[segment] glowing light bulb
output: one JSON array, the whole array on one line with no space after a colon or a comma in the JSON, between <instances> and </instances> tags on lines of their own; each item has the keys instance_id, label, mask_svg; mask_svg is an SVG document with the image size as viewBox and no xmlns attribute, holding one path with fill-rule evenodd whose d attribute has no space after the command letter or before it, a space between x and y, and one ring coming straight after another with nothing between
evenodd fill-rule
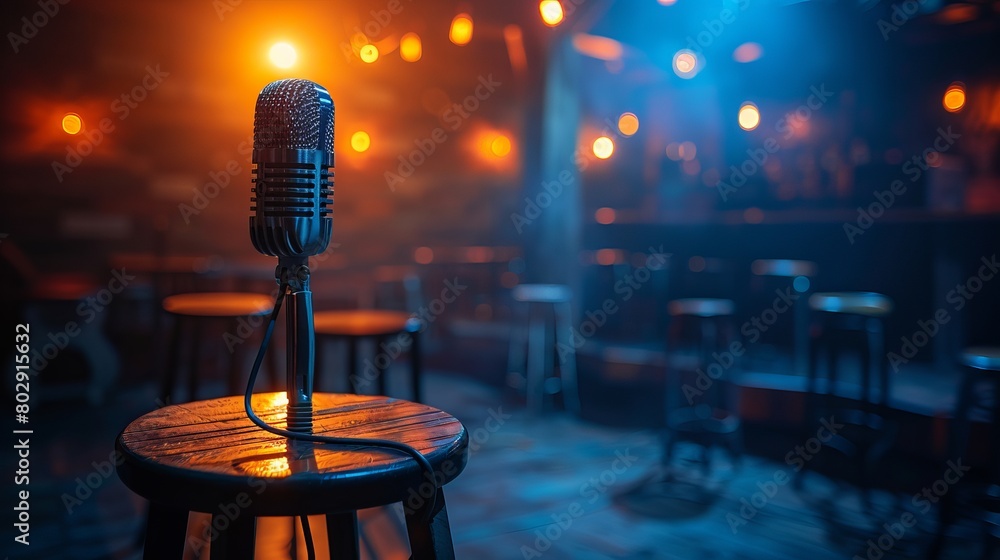
<instances>
[{"instance_id":1,"label":"glowing light bulb","mask_svg":"<svg viewBox=\"0 0 1000 560\"><path fill-rule=\"evenodd\" d=\"M614 143L609 137L601 136L594 141L592 147L594 155L600 159L606 159L610 158L614 150Z\"/></svg>"},{"instance_id":2,"label":"glowing light bulb","mask_svg":"<svg viewBox=\"0 0 1000 560\"><path fill-rule=\"evenodd\" d=\"M68 134L73 135L78 134L82 129L82 119L78 114L70 112L65 115L62 120L62 130Z\"/></svg>"},{"instance_id":3,"label":"glowing light bulb","mask_svg":"<svg viewBox=\"0 0 1000 560\"><path fill-rule=\"evenodd\" d=\"M618 125L619 131L626 136L632 136L638 131L639 125L639 120L637 116L629 111L619 116Z\"/></svg>"},{"instance_id":4,"label":"glowing light bulb","mask_svg":"<svg viewBox=\"0 0 1000 560\"><path fill-rule=\"evenodd\" d=\"M280 42L273 45L269 52L269 58L274 65L280 68L289 68L293 66L297 58L297 54L294 47L290 44L285 42Z\"/></svg>"},{"instance_id":5,"label":"glowing light bulb","mask_svg":"<svg viewBox=\"0 0 1000 560\"><path fill-rule=\"evenodd\" d=\"M379 52L376 46L372 44L369 44L362 46L359 52L359 56L363 62L369 63L374 63L379 57Z\"/></svg>"},{"instance_id":6,"label":"glowing light bulb","mask_svg":"<svg viewBox=\"0 0 1000 560\"><path fill-rule=\"evenodd\" d=\"M740 127L744 130L750 131L756 129L760 122L760 116L758 108L752 103L746 102L741 107L738 114L738 122Z\"/></svg>"},{"instance_id":7,"label":"glowing light bulb","mask_svg":"<svg viewBox=\"0 0 1000 560\"><path fill-rule=\"evenodd\" d=\"M465 13L456 16L452 21L449 33L449 38L452 43L461 46L468 44L471 40L473 32L473 22L471 16Z\"/></svg>"},{"instance_id":8,"label":"glowing light bulb","mask_svg":"<svg viewBox=\"0 0 1000 560\"><path fill-rule=\"evenodd\" d=\"M404 34L400 41L400 55L402 59L408 62L416 62L422 57L422 45L420 37L415 33L411 33Z\"/></svg>"},{"instance_id":9,"label":"glowing light bulb","mask_svg":"<svg viewBox=\"0 0 1000 560\"><path fill-rule=\"evenodd\" d=\"M360 153L366 151L370 148L371 142L369 134L364 131L356 131L351 138L351 145L354 150Z\"/></svg>"},{"instance_id":10,"label":"glowing light bulb","mask_svg":"<svg viewBox=\"0 0 1000 560\"><path fill-rule=\"evenodd\" d=\"M511 150L511 141L506 135L499 135L490 143L490 149L493 154L498 157L503 157L509 154Z\"/></svg>"},{"instance_id":11,"label":"glowing light bulb","mask_svg":"<svg viewBox=\"0 0 1000 560\"><path fill-rule=\"evenodd\" d=\"M943 97L942 103L945 109L949 112L957 112L962 110L966 102L966 94L964 84L957 82L950 85L946 91Z\"/></svg>"},{"instance_id":12,"label":"glowing light bulb","mask_svg":"<svg viewBox=\"0 0 1000 560\"><path fill-rule=\"evenodd\" d=\"M687 49L681 49L674 55L673 62L673 67L675 74L682 78L687 79L693 78L697 73L699 69L697 56L694 52Z\"/></svg>"},{"instance_id":13,"label":"glowing light bulb","mask_svg":"<svg viewBox=\"0 0 1000 560\"><path fill-rule=\"evenodd\" d=\"M553 27L558 25L564 20L564 12L560 0L542 0L539 4L539 9L543 22L548 26Z\"/></svg>"}]
</instances>

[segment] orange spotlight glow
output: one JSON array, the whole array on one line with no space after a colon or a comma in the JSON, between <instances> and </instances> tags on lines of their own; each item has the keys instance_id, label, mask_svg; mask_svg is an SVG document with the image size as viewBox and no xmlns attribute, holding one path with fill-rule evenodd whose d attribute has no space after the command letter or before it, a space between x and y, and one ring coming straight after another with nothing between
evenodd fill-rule
<instances>
[{"instance_id":1,"label":"orange spotlight glow","mask_svg":"<svg viewBox=\"0 0 1000 560\"><path fill-rule=\"evenodd\" d=\"M469 14L463 13L457 15L452 21L449 33L449 38L452 43L461 46L468 44L471 40L473 33L473 20Z\"/></svg>"},{"instance_id":2,"label":"orange spotlight glow","mask_svg":"<svg viewBox=\"0 0 1000 560\"><path fill-rule=\"evenodd\" d=\"M379 52L377 47L372 44L362 46L359 52L359 56L361 60L367 63L374 63L379 57Z\"/></svg>"},{"instance_id":3,"label":"orange spotlight glow","mask_svg":"<svg viewBox=\"0 0 1000 560\"><path fill-rule=\"evenodd\" d=\"M675 4L677 0L658 0L658 1L661 5L668 6Z\"/></svg>"},{"instance_id":4,"label":"orange spotlight glow","mask_svg":"<svg viewBox=\"0 0 1000 560\"><path fill-rule=\"evenodd\" d=\"M626 136L631 136L635 134L639 127L639 119L634 113L626 112L619 116L618 125L619 131Z\"/></svg>"},{"instance_id":5,"label":"orange spotlight glow","mask_svg":"<svg viewBox=\"0 0 1000 560\"><path fill-rule=\"evenodd\" d=\"M82 119L78 114L70 112L66 114L62 119L62 130L68 134L73 135L78 134L82 129Z\"/></svg>"},{"instance_id":6,"label":"orange spotlight glow","mask_svg":"<svg viewBox=\"0 0 1000 560\"><path fill-rule=\"evenodd\" d=\"M539 9L543 22L548 26L553 27L558 25L563 21L564 15L563 9L560 0L542 0L539 4Z\"/></svg>"},{"instance_id":7,"label":"orange spotlight glow","mask_svg":"<svg viewBox=\"0 0 1000 560\"><path fill-rule=\"evenodd\" d=\"M354 150L360 153L366 151L370 148L371 140L369 134L364 131L356 131L351 138L351 145Z\"/></svg>"},{"instance_id":8,"label":"orange spotlight glow","mask_svg":"<svg viewBox=\"0 0 1000 560\"><path fill-rule=\"evenodd\" d=\"M949 112L957 112L962 110L966 102L966 94L964 84L956 82L949 86L944 95L942 103L945 109Z\"/></svg>"},{"instance_id":9,"label":"orange spotlight glow","mask_svg":"<svg viewBox=\"0 0 1000 560\"><path fill-rule=\"evenodd\" d=\"M595 156L600 159L608 159L613 154L614 148L614 142L608 137L602 136L593 141L592 149Z\"/></svg>"},{"instance_id":10,"label":"orange spotlight glow","mask_svg":"<svg viewBox=\"0 0 1000 560\"><path fill-rule=\"evenodd\" d=\"M623 260L619 250L607 248L599 249L596 253L596 260L598 264L607 266L621 262Z\"/></svg>"},{"instance_id":11,"label":"orange spotlight glow","mask_svg":"<svg viewBox=\"0 0 1000 560\"><path fill-rule=\"evenodd\" d=\"M403 60L409 62L416 62L422 57L422 45L420 37L415 33L410 32L402 36L400 40L400 55Z\"/></svg>"},{"instance_id":12,"label":"orange spotlight glow","mask_svg":"<svg viewBox=\"0 0 1000 560\"><path fill-rule=\"evenodd\" d=\"M490 145L490 150L492 154L498 157L503 157L509 154L511 150L511 141L506 135L500 135L493 139Z\"/></svg>"},{"instance_id":13,"label":"orange spotlight glow","mask_svg":"<svg viewBox=\"0 0 1000 560\"><path fill-rule=\"evenodd\" d=\"M681 49L674 55L673 62L673 67L675 74L682 78L687 79L693 78L698 73L698 59L695 53L687 49Z\"/></svg>"},{"instance_id":14,"label":"orange spotlight glow","mask_svg":"<svg viewBox=\"0 0 1000 560\"><path fill-rule=\"evenodd\" d=\"M517 72L524 72L526 69L526 56L521 28L513 23L505 26L503 32L510 62L513 69Z\"/></svg>"},{"instance_id":15,"label":"orange spotlight glow","mask_svg":"<svg viewBox=\"0 0 1000 560\"><path fill-rule=\"evenodd\" d=\"M297 54L295 49L291 44L284 42L280 42L273 45L269 52L269 58L274 65L280 68L289 68L293 66L297 59Z\"/></svg>"},{"instance_id":16,"label":"orange spotlight glow","mask_svg":"<svg viewBox=\"0 0 1000 560\"><path fill-rule=\"evenodd\" d=\"M593 58L606 61L612 61L619 60L622 56L624 49L623 45L618 41L607 37L578 33L573 36L572 43L573 47L580 53Z\"/></svg>"},{"instance_id":17,"label":"orange spotlight glow","mask_svg":"<svg viewBox=\"0 0 1000 560\"><path fill-rule=\"evenodd\" d=\"M745 63L751 62L757 60L762 56L763 52L761 45L759 43L751 42L747 42L738 46L733 53L733 59L738 62Z\"/></svg>"},{"instance_id":18,"label":"orange spotlight glow","mask_svg":"<svg viewBox=\"0 0 1000 560\"><path fill-rule=\"evenodd\" d=\"M598 223L606 225L614 222L616 218L616 212L613 208L603 207L595 211L595 219Z\"/></svg>"},{"instance_id":19,"label":"orange spotlight glow","mask_svg":"<svg viewBox=\"0 0 1000 560\"><path fill-rule=\"evenodd\" d=\"M434 258L434 253L432 249L426 246L422 246L417 248L414 252L414 259L417 263L422 264L428 264L432 262Z\"/></svg>"},{"instance_id":20,"label":"orange spotlight glow","mask_svg":"<svg viewBox=\"0 0 1000 560\"><path fill-rule=\"evenodd\" d=\"M746 102L741 107L738 114L738 123L741 128L748 131L754 130L760 124L760 116L758 108L752 103Z\"/></svg>"}]
</instances>

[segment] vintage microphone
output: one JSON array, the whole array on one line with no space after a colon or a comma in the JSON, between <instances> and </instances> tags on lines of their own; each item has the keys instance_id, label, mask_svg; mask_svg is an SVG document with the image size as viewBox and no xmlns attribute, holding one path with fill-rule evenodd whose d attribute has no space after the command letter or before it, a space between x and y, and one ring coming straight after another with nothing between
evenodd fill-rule
<instances>
[{"instance_id":1,"label":"vintage microphone","mask_svg":"<svg viewBox=\"0 0 1000 560\"><path fill-rule=\"evenodd\" d=\"M255 165L251 201L250 234L253 245L259 252L279 259L275 274L279 284L287 284L289 302L286 309L287 339L287 426L290 431L312 432L312 401L315 354L315 338L308 257L324 252L331 240L332 224L333 164L334 104L327 90L315 82L299 79L285 79L269 83L257 97L254 118L254 139L252 161Z\"/></svg>"}]
</instances>

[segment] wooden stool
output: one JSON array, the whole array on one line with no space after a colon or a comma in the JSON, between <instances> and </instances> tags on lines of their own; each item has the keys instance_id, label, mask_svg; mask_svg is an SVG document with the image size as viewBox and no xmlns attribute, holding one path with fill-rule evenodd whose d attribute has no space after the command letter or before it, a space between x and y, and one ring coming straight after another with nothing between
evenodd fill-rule
<instances>
[{"instance_id":1,"label":"wooden stool","mask_svg":"<svg viewBox=\"0 0 1000 560\"><path fill-rule=\"evenodd\" d=\"M171 332L167 368L161 393L162 403L169 403L175 384L180 356L182 331L187 327L191 331L188 336L191 341L191 353L188 365L189 373L189 391L188 400L195 400L199 378L197 366L206 324L213 320L224 319L237 328L230 333L241 340L238 319L242 317L262 317L270 312L274 303L271 297L259 294L232 292L181 293L163 299L163 309L174 317L174 324ZM230 351L229 366L228 391L232 394L241 393L239 369L239 361L233 355ZM272 376L277 376L277 368L273 359L269 364ZM221 337L218 342L225 346L228 342ZM263 329L253 329L259 332L263 335ZM269 357L274 358L276 354L271 352Z\"/></svg>"},{"instance_id":2,"label":"wooden stool","mask_svg":"<svg viewBox=\"0 0 1000 560\"><path fill-rule=\"evenodd\" d=\"M404 312L377 310L316 311L314 318L316 337L317 364L321 364L322 343L325 338L347 341L348 347L348 379L354 394L369 384L373 375L377 378L379 394L386 394L385 372L394 357L390 349L392 344L400 346L396 352L409 351L411 362L411 381L414 400L422 403L421 380L422 368L419 336L422 324L418 319ZM358 347L360 340L370 338L375 341L376 349L372 364L374 374L369 374L358 362ZM386 357L382 365L379 358Z\"/></svg>"},{"instance_id":3,"label":"wooden stool","mask_svg":"<svg viewBox=\"0 0 1000 560\"><path fill-rule=\"evenodd\" d=\"M151 502L143 556L147 560L180 560L185 552L188 512L193 511L212 513L212 527L219 532L209 545L212 560L254 558L255 520L262 516L326 515L331 558L360 558L356 510L403 502L412 559L455 558L442 487L460 474L467 462L468 435L463 425L451 415L424 405L383 397L318 393L314 395L314 434L331 436L389 439L410 445L425 455L434 470L434 481L428 481L416 461L400 452L369 447L352 447L292 441L259 429L246 417L242 398L230 397L164 407L134 421L117 437L118 476L130 489ZM266 421L283 428L287 400L282 392L254 395L254 410ZM436 505L431 522L419 518L420 507L436 495Z\"/></svg>"},{"instance_id":4,"label":"wooden stool","mask_svg":"<svg viewBox=\"0 0 1000 560\"><path fill-rule=\"evenodd\" d=\"M734 362L727 365L719 363L720 372L712 376L713 354L729 351L725 344L726 336L720 336L720 331L727 331L736 306L732 300L715 298L685 298L668 302L668 312L674 320L681 318L697 321L699 328L699 348L696 365L712 381L705 390L696 384L691 386L701 393L685 394L680 375L673 376L674 382L668 381L665 403L666 419L663 461L664 468L670 465L675 444L682 441L694 443L702 447L705 470L709 467L707 448L719 446L727 450L735 462L742 451L741 422L720 384L726 377L725 372L735 365L736 356L732 356ZM677 342L679 330L676 323L671 326L668 347L673 348Z\"/></svg>"},{"instance_id":5,"label":"wooden stool","mask_svg":"<svg viewBox=\"0 0 1000 560\"><path fill-rule=\"evenodd\" d=\"M940 558L947 530L957 520L960 502L971 503L986 527L984 545L981 558L990 560L1000 546L1000 530L990 518L1000 512L1000 397L1000 347L975 347L966 349L960 355L963 377L950 431L947 460L954 461L968 456L972 413L978 409L986 409L991 424L986 481L977 484L961 478L957 483L958 487L949 491L941 500L938 531L931 547L930 558ZM984 383L991 386L992 394L977 393L977 388Z\"/></svg>"},{"instance_id":6,"label":"wooden stool","mask_svg":"<svg viewBox=\"0 0 1000 560\"><path fill-rule=\"evenodd\" d=\"M866 501L870 499L871 479L877 464L892 445L895 426L887 420L889 397L889 380L885 361L884 318L893 311L893 300L881 294L869 292L827 292L813 294L808 302L815 315L811 334L807 400L808 419L802 435L813 436L821 420L832 415L837 423L846 425L842 433L833 434L823 445L853 460L858 484ZM860 376L861 394L856 398L838 395L838 363L842 355L856 349L860 355ZM827 371L826 390L820 392L818 366L820 353L826 351ZM878 388L878 400L873 395L873 382ZM797 476L797 487L801 486L801 478ZM806 464L811 468L815 460Z\"/></svg>"},{"instance_id":7,"label":"wooden stool","mask_svg":"<svg viewBox=\"0 0 1000 560\"><path fill-rule=\"evenodd\" d=\"M564 406L579 415L581 406L578 395L576 372L575 347L571 339L571 292L569 286L552 284L520 284L513 289L512 294L515 301L515 314L509 349L508 376L517 379L526 379L526 396L528 408L536 412L541 412L544 405L543 398L545 394L562 391ZM549 372L556 360L556 345L568 349L564 360L560 360L559 372L561 379L550 377ZM550 306L554 316L553 326L555 343L549 338L548 315L532 308L539 304ZM528 358L525 364L525 352ZM522 365L526 371L522 374Z\"/></svg>"},{"instance_id":8,"label":"wooden stool","mask_svg":"<svg viewBox=\"0 0 1000 560\"><path fill-rule=\"evenodd\" d=\"M792 290L801 296L808 296L811 286L811 279L817 275L817 266L815 262L800 260L778 259L759 259L751 262L751 271L756 276L766 276L792 279ZM809 309L807 305L801 304L795 304L793 311L793 359L792 364L796 375L806 372L808 368L809 336Z\"/></svg>"}]
</instances>

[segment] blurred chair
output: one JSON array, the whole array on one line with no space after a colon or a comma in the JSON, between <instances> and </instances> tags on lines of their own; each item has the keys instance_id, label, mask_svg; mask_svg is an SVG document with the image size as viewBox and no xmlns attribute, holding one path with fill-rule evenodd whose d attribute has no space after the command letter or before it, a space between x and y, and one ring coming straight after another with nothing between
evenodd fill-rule
<instances>
[{"instance_id":1,"label":"blurred chair","mask_svg":"<svg viewBox=\"0 0 1000 560\"><path fill-rule=\"evenodd\" d=\"M236 355L248 340L263 338L263 324L274 303L271 297L259 294L236 292L202 292L171 295L163 300L162 307L173 319L167 362L160 398L163 404L170 403L180 364L183 337L189 341L188 376L189 374L187 401L196 401L199 382L199 362L204 344L217 350L225 346L229 368L227 386L229 394L242 394L240 368L240 361ZM267 352L273 391L278 388L278 372L276 352ZM231 330L211 340L204 340L210 331L209 327L220 322L227 324Z\"/></svg>"},{"instance_id":2,"label":"blurred chair","mask_svg":"<svg viewBox=\"0 0 1000 560\"><path fill-rule=\"evenodd\" d=\"M544 395L561 392L565 408L579 415L581 406L578 396L575 347L572 338L572 324L571 291L568 286L552 284L520 284L511 291L515 304L508 358L508 378L525 379L527 407L539 414L544 408ZM558 359L560 378L549 375ZM554 341L548 334L554 330Z\"/></svg>"},{"instance_id":3,"label":"blurred chair","mask_svg":"<svg viewBox=\"0 0 1000 560\"><path fill-rule=\"evenodd\" d=\"M972 418L980 411L985 412L990 422L989 441L987 448L987 465L984 482L970 482L965 475L942 498L938 513L938 529L928 557L935 560L941 557L948 529L958 520L959 512L976 517L984 527L983 560L994 559L1000 551L1000 525L997 520L1000 515L1000 347L976 347L966 349L961 353L959 361L963 371L963 376L949 436L947 460L961 462L969 457L971 450L969 443L972 430ZM982 391L982 385L989 385L990 392ZM959 505L972 506L960 509Z\"/></svg>"},{"instance_id":4,"label":"blurred chair","mask_svg":"<svg viewBox=\"0 0 1000 560\"><path fill-rule=\"evenodd\" d=\"M823 292L813 294L808 301L815 317L811 332L808 384L806 437L813 437L824 418L833 417L836 423L846 425L840 432L833 434L823 446L838 453L850 463L856 475L854 482L861 488L865 502L869 505L874 472L879 462L892 445L896 427L889 419L890 384L886 365L884 320L892 311L894 306L891 299L881 294L868 292ZM858 356L860 395L843 395L838 377L838 365L850 353ZM821 352L826 354L826 390L820 390L819 365ZM813 467L815 460L807 463L801 472ZM796 487L801 488L801 477L797 477Z\"/></svg>"},{"instance_id":5,"label":"blurred chair","mask_svg":"<svg viewBox=\"0 0 1000 560\"><path fill-rule=\"evenodd\" d=\"M352 391L357 394L373 381L377 381L379 394L386 395L385 373L393 360L401 353L408 352L410 356L412 393L415 402L422 402L421 376L422 372L421 341L421 321L406 312L379 310L342 310L338 311L322 311L314 313L314 321L317 340L316 347L317 377L323 372L332 370L323 358L323 344L325 340L343 340L348 344L347 380ZM371 362L363 365L359 363L359 344L366 339L374 340L375 350Z\"/></svg>"},{"instance_id":6,"label":"blurred chair","mask_svg":"<svg viewBox=\"0 0 1000 560\"><path fill-rule=\"evenodd\" d=\"M817 264L810 261L782 259L759 259L751 262L751 271L754 276L751 280L752 292L764 291L761 280L767 277L783 279L791 283L790 289L802 299L793 306L792 345L791 371L797 374L804 374L808 368L809 326L809 309L807 303L813 281L817 273ZM766 298L773 297L773 291L767 289ZM776 290L781 290L783 286L774 286ZM769 337L772 341L776 337Z\"/></svg>"}]
</instances>

